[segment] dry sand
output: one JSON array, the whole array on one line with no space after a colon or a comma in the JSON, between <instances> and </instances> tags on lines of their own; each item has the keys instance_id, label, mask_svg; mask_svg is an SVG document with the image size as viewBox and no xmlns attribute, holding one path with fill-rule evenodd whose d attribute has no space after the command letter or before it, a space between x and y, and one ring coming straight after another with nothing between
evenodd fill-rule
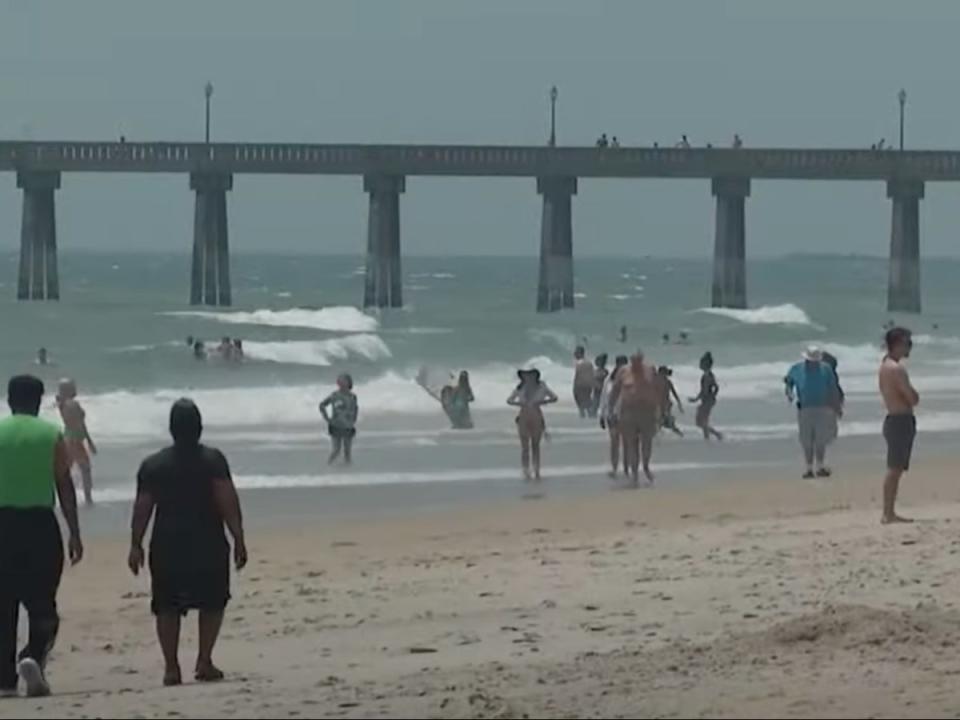
<instances>
[{"instance_id":1,"label":"dry sand","mask_svg":"<svg viewBox=\"0 0 960 720\"><path fill-rule=\"evenodd\" d=\"M67 572L61 593L62 635L49 674L58 695L49 699L0 701L0 717L341 717L956 716L960 711L960 495L953 462L924 466L905 481L904 508L922 519L912 526L881 527L878 522L879 469L849 466L836 480L814 483L784 478L718 479L709 487L608 492L586 499L529 499L492 507L388 520L284 529L250 537L251 565L237 580L217 659L229 678L217 686L160 687L162 669L148 611L147 582L126 573L124 542L94 542L83 565ZM196 636L191 618L182 650L185 671L191 667Z\"/></svg>"}]
</instances>

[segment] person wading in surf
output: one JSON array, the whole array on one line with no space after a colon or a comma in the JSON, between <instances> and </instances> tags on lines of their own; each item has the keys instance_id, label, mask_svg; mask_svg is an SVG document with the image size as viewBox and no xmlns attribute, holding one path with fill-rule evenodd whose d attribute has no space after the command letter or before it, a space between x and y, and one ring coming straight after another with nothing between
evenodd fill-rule
<instances>
[{"instance_id":1,"label":"person wading in surf","mask_svg":"<svg viewBox=\"0 0 960 720\"><path fill-rule=\"evenodd\" d=\"M525 480L531 480L531 458L533 467L533 479L539 481L541 477L541 443L545 430L545 421L542 410L542 406L558 402L557 396L541 379L539 369L518 370L519 384L507 400L507 404L519 408L516 422L521 445L521 460Z\"/></svg>"}]
</instances>

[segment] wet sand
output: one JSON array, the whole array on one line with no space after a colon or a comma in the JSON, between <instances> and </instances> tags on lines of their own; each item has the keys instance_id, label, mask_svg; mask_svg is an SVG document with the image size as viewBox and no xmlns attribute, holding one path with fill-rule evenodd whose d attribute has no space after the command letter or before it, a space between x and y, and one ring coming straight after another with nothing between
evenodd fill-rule
<instances>
[{"instance_id":1,"label":"wet sand","mask_svg":"<svg viewBox=\"0 0 960 720\"><path fill-rule=\"evenodd\" d=\"M920 519L913 526L879 526L880 467L862 462L841 467L835 480L815 482L766 477L759 468L746 480L719 473L714 484L619 491L578 498L535 498L379 520L297 521L297 526L255 530L249 538L251 564L237 579L217 658L229 680L215 686L160 687L162 669L148 608L148 581L131 577L125 569L126 543L121 539L92 539L85 564L66 573L61 595L62 633L48 674L58 695L49 699L0 701L0 717L245 717L254 716L349 717L923 716L955 716L960 708L960 494L953 461L919 462L904 483L902 510ZM186 624L181 661L190 676L196 628L192 617Z\"/></svg>"}]
</instances>

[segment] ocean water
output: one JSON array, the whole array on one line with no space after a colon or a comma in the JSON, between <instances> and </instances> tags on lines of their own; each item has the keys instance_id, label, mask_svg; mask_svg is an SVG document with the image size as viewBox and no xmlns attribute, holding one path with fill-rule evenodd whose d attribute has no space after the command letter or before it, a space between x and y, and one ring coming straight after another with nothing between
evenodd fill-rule
<instances>
[{"instance_id":1,"label":"ocean water","mask_svg":"<svg viewBox=\"0 0 960 720\"><path fill-rule=\"evenodd\" d=\"M536 365L563 400L547 412L552 439L544 454L548 477L598 488L605 461L605 437L594 425L577 419L570 394L572 348L584 341L590 352L627 353L641 347L654 362L673 366L678 389L685 398L697 390L697 358L708 348L715 355L721 391L715 421L729 439L722 447L707 448L691 427L692 412L679 418L689 437L660 441L656 459L665 479L701 476L715 466L793 460L794 417L782 394L782 376L807 343L818 342L837 355L849 402L841 443L876 436L882 415L875 378L885 313L886 261L849 257L796 257L751 261L748 268L749 311L708 309L711 271L709 261L644 258L576 260L577 310L553 315L534 313L537 258L404 258L405 309L367 314L357 308L363 284L363 258L246 256L233 257L234 308L194 309L187 305L188 257L183 255L62 254L60 303L17 303L14 299L17 255L0 254L0 368L5 376L25 370L42 374L52 390L59 376L75 377L101 452L96 461L99 498L105 502L129 500L138 459L165 442L168 406L181 395L196 399L204 415L208 439L228 452L240 487L269 493L319 488L369 487L367 503L390 505L401 488L419 501L444 496L458 486L516 486L518 454L511 411L504 405L519 366ZM917 346L910 367L923 400L920 430L948 442L960 427L960 311L955 300L959 261L935 260L923 265L925 314L900 319L915 330ZM342 371L353 373L362 413L354 469L326 467L327 443L316 406ZM441 371L469 370L474 381L476 431L450 431L439 407L412 380L423 364ZM193 359L184 341L189 334L215 343L222 335L243 338L247 357L241 366ZM32 361L39 346L48 347L55 365L38 369ZM662 344L661 335L688 331L691 345ZM620 325L629 327L628 343L617 341ZM45 413L53 417L52 394Z\"/></svg>"}]
</instances>

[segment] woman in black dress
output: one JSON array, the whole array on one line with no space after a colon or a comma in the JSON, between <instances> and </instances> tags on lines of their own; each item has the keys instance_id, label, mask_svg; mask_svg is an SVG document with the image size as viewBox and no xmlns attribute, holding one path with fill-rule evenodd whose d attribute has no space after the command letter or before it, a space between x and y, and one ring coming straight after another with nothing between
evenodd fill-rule
<instances>
[{"instance_id":1,"label":"woman in black dress","mask_svg":"<svg viewBox=\"0 0 960 720\"><path fill-rule=\"evenodd\" d=\"M213 664L212 655L229 597L229 547L224 531L225 524L234 541L234 561L238 571L246 565L247 557L239 500L226 459L220 451L201 444L202 422L199 410L191 400L181 399L172 406L170 417L170 430L174 444L144 460L137 476L137 495L133 510L132 542L127 564L136 576L144 565L143 537L155 512L149 559L152 582L152 611L156 617L157 632L165 663L164 685L178 685L182 682L178 653L181 618L190 610L199 610L199 647L194 679L206 682L221 680L224 674Z\"/></svg>"}]
</instances>

